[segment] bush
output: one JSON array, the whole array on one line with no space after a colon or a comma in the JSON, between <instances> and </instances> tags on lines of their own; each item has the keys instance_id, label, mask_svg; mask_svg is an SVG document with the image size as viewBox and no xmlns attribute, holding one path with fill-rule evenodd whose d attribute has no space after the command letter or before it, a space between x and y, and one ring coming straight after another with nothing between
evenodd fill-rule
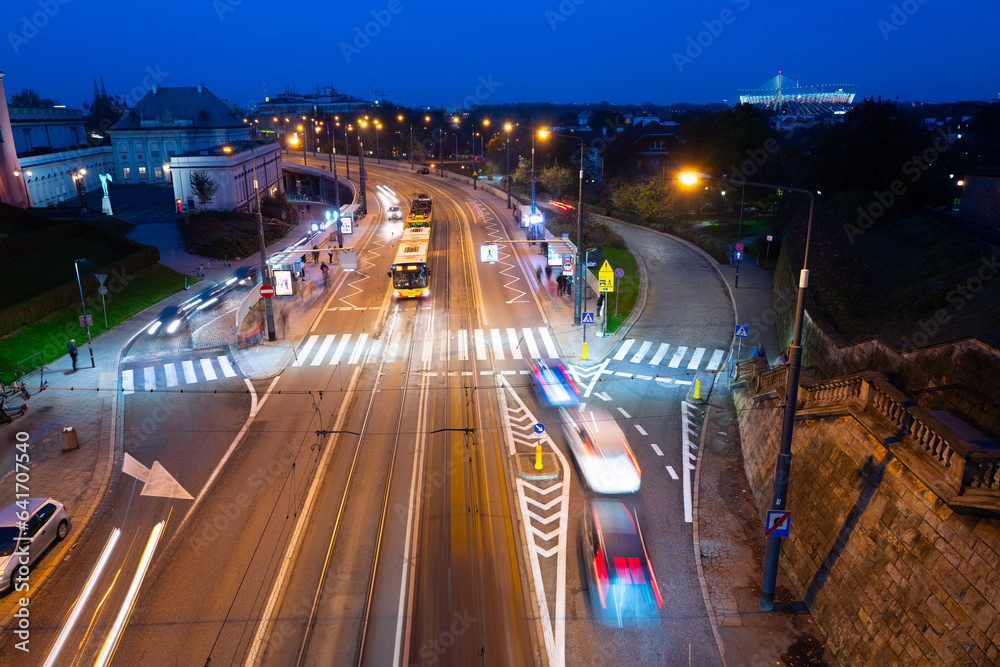
<instances>
[{"instance_id":1,"label":"bush","mask_svg":"<svg viewBox=\"0 0 1000 667\"><path fill-rule=\"evenodd\" d=\"M248 257L259 250L259 236L257 215L252 213L229 211L205 211L190 215L179 224L188 249L194 254L217 259L241 257ZM278 220L269 219L265 217L263 227L266 245L272 243L283 237L288 226Z\"/></svg>"}]
</instances>

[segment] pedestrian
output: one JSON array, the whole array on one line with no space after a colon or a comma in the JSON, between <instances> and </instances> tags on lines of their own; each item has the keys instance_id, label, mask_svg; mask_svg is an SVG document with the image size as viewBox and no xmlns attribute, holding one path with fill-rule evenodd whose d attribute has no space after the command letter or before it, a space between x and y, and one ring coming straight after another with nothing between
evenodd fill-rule
<instances>
[{"instance_id":1,"label":"pedestrian","mask_svg":"<svg viewBox=\"0 0 1000 667\"><path fill-rule=\"evenodd\" d=\"M545 269L546 277L547 280L551 280L552 273L552 269L551 266L546 265Z\"/></svg>"},{"instance_id":2,"label":"pedestrian","mask_svg":"<svg viewBox=\"0 0 1000 667\"><path fill-rule=\"evenodd\" d=\"M604 304L605 298L605 293L601 292L597 298L596 307L596 315L598 318L601 317L602 308Z\"/></svg>"},{"instance_id":3,"label":"pedestrian","mask_svg":"<svg viewBox=\"0 0 1000 667\"><path fill-rule=\"evenodd\" d=\"M68 344L68 352L71 357L73 370L75 372L77 369L77 357L78 351L77 347L75 343L75 339L71 339Z\"/></svg>"},{"instance_id":4,"label":"pedestrian","mask_svg":"<svg viewBox=\"0 0 1000 667\"><path fill-rule=\"evenodd\" d=\"M540 267L536 267L536 279L538 284L541 285L541 278L542 268Z\"/></svg>"},{"instance_id":5,"label":"pedestrian","mask_svg":"<svg viewBox=\"0 0 1000 667\"><path fill-rule=\"evenodd\" d=\"M280 317L282 324L282 330L283 334L287 336L288 322L288 314L286 309L282 308L280 311Z\"/></svg>"},{"instance_id":6,"label":"pedestrian","mask_svg":"<svg viewBox=\"0 0 1000 667\"><path fill-rule=\"evenodd\" d=\"M320 262L320 250L319 250L317 245L313 245L313 255L314 263L319 264Z\"/></svg>"},{"instance_id":7,"label":"pedestrian","mask_svg":"<svg viewBox=\"0 0 1000 667\"><path fill-rule=\"evenodd\" d=\"M329 263L331 263L332 265L334 252L331 246L327 250L329 258Z\"/></svg>"},{"instance_id":8,"label":"pedestrian","mask_svg":"<svg viewBox=\"0 0 1000 667\"><path fill-rule=\"evenodd\" d=\"M573 281L571 277L567 277L566 282L566 294L568 295L572 295L572 291Z\"/></svg>"},{"instance_id":9,"label":"pedestrian","mask_svg":"<svg viewBox=\"0 0 1000 667\"><path fill-rule=\"evenodd\" d=\"M300 280L304 280L306 279L305 270L305 265L306 264L302 263L300 271Z\"/></svg>"}]
</instances>

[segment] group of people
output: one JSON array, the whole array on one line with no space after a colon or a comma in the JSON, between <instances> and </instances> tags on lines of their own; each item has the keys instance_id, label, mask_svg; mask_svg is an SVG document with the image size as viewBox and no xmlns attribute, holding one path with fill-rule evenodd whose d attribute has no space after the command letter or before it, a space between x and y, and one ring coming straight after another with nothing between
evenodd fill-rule
<instances>
[{"instance_id":1,"label":"group of people","mask_svg":"<svg viewBox=\"0 0 1000 667\"><path fill-rule=\"evenodd\" d=\"M556 280L558 293L560 296L565 295L572 295L572 278L564 274L560 274Z\"/></svg>"}]
</instances>

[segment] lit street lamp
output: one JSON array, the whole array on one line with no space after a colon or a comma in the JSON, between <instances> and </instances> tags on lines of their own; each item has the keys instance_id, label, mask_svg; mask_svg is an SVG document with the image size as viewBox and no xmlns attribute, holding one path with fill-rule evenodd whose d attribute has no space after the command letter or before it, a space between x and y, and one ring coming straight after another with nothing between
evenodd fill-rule
<instances>
[{"instance_id":1,"label":"lit street lamp","mask_svg":"<svg viewBox=\"0 0 1000 667\"><path fill-rule=\"evenodd\" d=\"M802 353L801 342L805 294L808 283L809 272L807 266L810 237L814 206L814 192L804 189L744 181L745 185L784 190L807 194L810 200L803 266L800 274L793 339L789 349L782 422L782 428L774 475L771 509L783 511L786 506L790 469L792 432L795 416ZM781 542L781 538L772 535L767 538L759 605L760 609L768 611L773 609L774 595ZM739 182L691 172L680 173L680 181L686 185L692 185L700 179L719 180L726 182Z\"/></svg>"},{"instance_id":2,"label":"lit street lamp","mask_svg":"<svg viewBox=\"0 0 1000 667\"><path fill-rule=\"evenodd\" d=\"M72 176L78 195L80 202L81 214L84 208L83 191L84 186L83 182L86 172L86 168L73 169Z\"/></svg>"},{"instance_id":3,"label":"lit street lamp","mask_svg":"<svg viewBox=\"0 0 1000 667\"><path fill-rule=\"evenodd\" d=\"M359 198L360 210L363 215L367 212L366 201L366 173L363 161L363 145L362 128L367 127L367 123L364 119L359 122L358 134L359 148Z\"/></svg>"},{"instance_id":4,"label":"lit street lamp","mask_svg":"<svg viewBox=\"0 0 1000 667\"><path fill-rule=\"evenodd\" d=\"M507 155L506 181L507 187L507 208L511 209L511 185L510 156L510 135L512 128L512 123L506 123L504 128L507 133L506 149Z\"/></svg>"},{"instance_id":5,"label":"lit street lamp","mask_svg":"<svg viewBox=\"0 0 1000 667\"><path fill-rule=\"evenodd\" d=\"M96 367L92 346L91 336L89 326L89 322L86 311L86 307L82 289L82 282L80 276L78 264L83 261L86 261L86 258L82 258L74 260L74 266L76 273L81 298L81 302L83 313L83 319L86 329L89 351L92 364L92 368Z\"/></svg>"},{"instance_id":6,"label":"lit street lamp","mask_svg":"<svg viewBox=\"0 0 1000 667\"><path fill-rule=\"evenodd\" d=\"M31 170L27 170L23 172L19 170L13 172L15 177L23 177L22 180L21 178L25 193L25 208L31 208L31 201L27 183L27 178L32 176L33 174Z\"/></svg>"},{"instance_id":7,"label":"lit street lamp","mask_svg":"<svg viewBox=\"0 0 1000 667\"><path fill-rule=\"evenodd\" d=\"M577 223L578 228L577 251L576 262L577 266L575 279L577 287L575 291L574 308L574 325L581 325L582 301L582 293L587 287L585 280L585 260L583 248L582 203L583 178L584 174L583 164L584 154L584 141L582 137L571 135L554 133L546 130L541 130L538 135L543 138L549 135L573 139L580 141L580 154L581 162L579 174L579 189ZM533 213L534 211L534 165L533 167Z\"/></svg>"}]
</instances>

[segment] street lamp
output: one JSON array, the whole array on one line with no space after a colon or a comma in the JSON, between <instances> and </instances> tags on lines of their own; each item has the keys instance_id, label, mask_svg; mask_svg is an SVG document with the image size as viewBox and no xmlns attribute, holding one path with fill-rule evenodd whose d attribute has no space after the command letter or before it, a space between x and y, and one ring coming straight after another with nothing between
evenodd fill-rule
<instances>
[{"instance_id":1,"label":"street lamp","mask_svg":"<svg viewBox=\"0 0 1000 667\"><path fill-rule=\"evenodd\" d=\"M27 185L27 178L32 176L34 174L30 169L23 172L19 170L13 172L15 177L21 177L23 173L22 183L25 193L25 208L31 208L31 200Z\"/></svg>"},{"instance_id":2,"label":"street lamp","mask_svg":"<svg viewBox=\"0 0 1000 667\"><path fill-rule=\"evenodd\" d=\"M259 186L256 173L255 147L251 146L254 191L256 204L261 268L260 269L262 285L267 286L272 285L267 259L261 209L259 195ZM270 298L264 298L265 319L268 331L268 340L272 342L276 340L276 333L272 307Z\"/></svg>"},{"instance_id":3,"label":"street lamp","mask_svg":"<svg viewBox=\"0 0 1000 667\"><path fill-rule=\"evenodd\" d=\"M507 183L507 208L511 209L511 190L510 151L510 134L513 127L511 123L505 123L504 128L507 133L506 149L507 155L506 181Z\"/></svg>"},{"instance_id":4,"label":"street lamp","mask_svg":"<svg viewBox=\"0 0 1000 667\"><path fill-rule=\"evenodd\" d=\"M771 509L783 511L786 505L790 470L792 432L795 416L802 353L801 342L805 295L809 276L807 265L814 206L814 192L804 189L745 181L746 185L803 193L809 196L809 209L803 267L800 274L793 339L789 349L788 374L786 378L781 437L775 467ZM772 611L781 542L781 538L772 535L767 538L759 605L760 610ZM691 185L702 179L736 182L691 172L679 174L682 184Z\"/></svg>"},{"instance_id":5,"label":"street lamp","mask_svg":"<svg viewBox=\"0 0 1000 667\"><path fill-rule=\"evenodd\" d=\"M350 179L349 151L349 131L353 131L353 127L349 124L346 124L344 128L345 136L345 162L347 174L347 178Z\"/></svg>"},{"instance_id":6,"label":"street lamp","mask_svg":"<svg viewBox=\"0 0 1000 667\"><path fill-rule=\"evenodd\" d=\"M584 172L583 166L584 154L584 139L579 136L555 133L541 129L539 136L543 138L549 135L572 139L580 141L580 156L581 162L579 174L579 187L577 223L578 229L576 282L578 288L575 292L574 307L574 325L581 325L582 302L581 293L585 291L587 286L585 280L585 261L583 247L582 202L582 196ZM533 169L533 213L534 211L534 167Z\"/></svg>"},{"instance_id":7,"label":"street lamp","mask_svg":"<svg viewBox=\"0 0 1000 667\"><path fill-rule=\"evenodd\" d=\"M367 212L365 187L366 189L366 173L363 162L363 145L362 128L367 127L367 123L364 119L359 122L358 134L359 148L359 198L360 210L363 215Z\"/></svg>"},{"instance_id":8,"label":"street lamp","mask_svg":"<svg viewBox=\"0 0 1000 667\"><path fill-rule=\"evenodd\" d=\"M376 118L373 122L375 128L376 144L376 152L377 164L381 165L380 164L379 134L378 132L381 127L379 122Z\"/></svg>"},{"instance_id":9,"label":"street lamp","mask_svg":"<svg viewBox=\"0 0 1000 667\"><path fill-rule=\"evenodd\" d=\"M84 207L83 192L83 182L86 172L86 168L73 169L72 178L79 196L81 213Z\"/></svg>"},{"instance_id":10,"label":"street lamp","mask_svg":"<svg viewBox=\"0 0 1000 667\"><path fill-rule=\"evenodd\" d=\"M81 302L83 313L83 319L87 334L89 352L92 364L92 368L96 367L92 346L91 334L90 333L89 322L86 311L86 307L82 289L82 282L80 276L78 264L83 261L86 261L86 258L74 259L74 266L76 273L81 298Z\"/></svg>"}]
</instances>

